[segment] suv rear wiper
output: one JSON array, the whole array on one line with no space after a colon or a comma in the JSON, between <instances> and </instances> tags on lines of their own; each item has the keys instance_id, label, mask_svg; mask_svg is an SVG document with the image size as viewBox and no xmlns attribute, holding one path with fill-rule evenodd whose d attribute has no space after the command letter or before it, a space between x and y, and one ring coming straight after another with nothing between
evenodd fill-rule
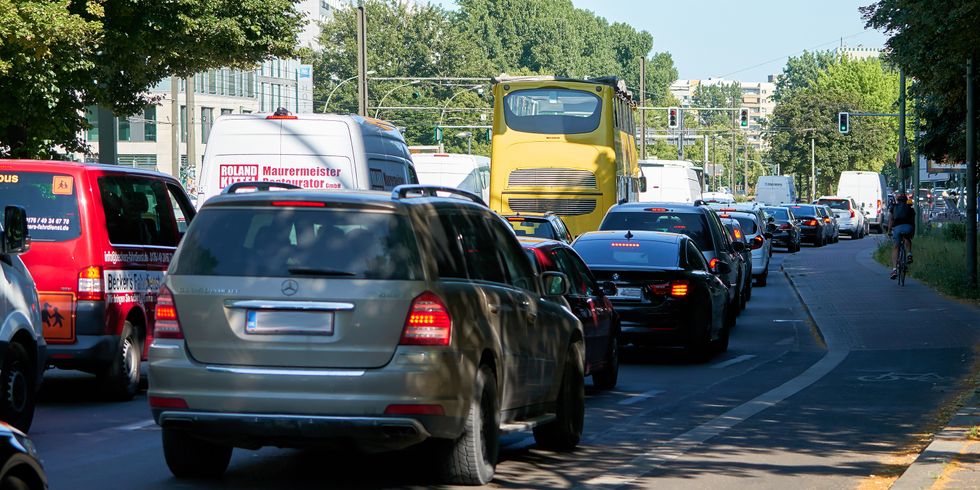
<instances>
[{"instance_id":1,"label":"suv rear wiper","mask_svg":"<svg viewBox=\"0 0 980 490\"><path fill-rule=\"evenodd\" d=\"M356 274L351 272L338 270L303 267L290 267L288 270L291 274L296 275L321 276L327 277L350 276L355 276Z\"/></svg>"}]
</instances>

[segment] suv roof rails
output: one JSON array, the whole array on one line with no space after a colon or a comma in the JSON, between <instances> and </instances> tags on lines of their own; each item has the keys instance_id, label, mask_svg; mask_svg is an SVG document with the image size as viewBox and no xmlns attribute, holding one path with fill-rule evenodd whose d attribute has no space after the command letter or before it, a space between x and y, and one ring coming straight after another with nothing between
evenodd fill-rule
<instances>
[{"instance_id":1,"label":"suv roof rails","mask_svg":"<svg viewBox=\"0 0 980 490\"><path fill-rule=\"evenodd\" d=\"M704 200L700 199L696 199L693 203L694 206L706 206L707 204Z\"/></svg>"},{"instance_id":2,"label":"suv roof rails","mask_svg":"<svg viewBox=\"0 0 980 490\"><path fill-rule=\"evenodd\" d=\"M233 183L225 187L221 192L221 194L235 194L239 190L245 188L253 188L257 191L286 190L292 190L303 189L299 186L286 183L262 181L250 181L248 182L239 182Z\"/></svg>"},{"instance_id":3,"label":"suv roof rails","mask_svg":"<svg viewBox=\"0 0 980 490\"><path fill-rule=\"evenodd\" d=\"M405 199L408 193L415 192L428 197L439 197L436 192L443 192L463 197L483 206L487 206L481 197L473 193L450 187L413 184L406 184L395 187L392 191L391 198L395 200Z\"/></svg>"}]
</instances>

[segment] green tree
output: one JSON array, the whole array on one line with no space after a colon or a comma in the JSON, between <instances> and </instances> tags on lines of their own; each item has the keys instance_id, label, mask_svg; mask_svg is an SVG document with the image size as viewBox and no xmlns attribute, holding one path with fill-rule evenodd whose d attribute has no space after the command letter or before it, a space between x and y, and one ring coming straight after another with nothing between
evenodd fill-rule
<instances>
[{"instance_id":1,"label":"green tree","mask_svg":"<svg viewBox=\"0 0 980 490\"><path fill-rule=\"evenodd\" d=\"M0 0L0 108L0 156L35 157L52 155L57 148L69 151L82 150L86 144L77 137L85 127L84 108L92 104L108 106L121 115L136 113L151 101L146 92L167 75L187 76L203 70L225 66L250 67L272 56L287 57L293 53L302 19L291 0L182 0L178 2L164 2L156 0Z\"/></svg>"},{"instance_id":2,"label":"green tree","mask_svg":"<svg viewBox=\"0 0 980 490\"><path fill-rule=\"evenodd\" d=\"M813 52L805 51L798 57L790 57L780 76L776 79L776 87L773 97L773 101L778 103L795 91L806 89L812 86L816 81L819 74L838 62L838 56L833 51L819 51Z\"/></svg>"}]
</instances>

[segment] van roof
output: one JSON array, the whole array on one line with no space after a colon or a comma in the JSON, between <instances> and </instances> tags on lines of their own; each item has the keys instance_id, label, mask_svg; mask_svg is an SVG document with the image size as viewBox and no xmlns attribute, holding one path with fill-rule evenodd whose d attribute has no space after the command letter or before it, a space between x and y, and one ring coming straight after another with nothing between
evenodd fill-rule
<instances>
[{"instance_id":1,"label":"van roof","mask_svg":"<svg viewBox=\"0 0 980 490\"><path fill-rule=\"evenodd\" d=\"M396 134L400 136L401 134L395 125L387 121L353 114L331 114L302 113L291 115L286 118L280 116L276 118L284 122L311 120L351 122L359 126L361 131L366 135L373 134L379 135ZM262 120L274 117L273 114L265 113L253 113L251 114L228 114L222 115L217 119L232 120Z\"/></svg>"},{"instance_id":2,"label":"van roof","mask_svg":"<svg viewBox=\"0 0 980 490\"><path fill-rule=\"evenodd\" d=\"M64 172L68 169L75 171L99 170L109 172L121 172L145 175L175 180L171 175L157 171L126 166L109 164L67 161L16 159L0 159L0 170L55 172Z\"/></svg>"}]
</instances>

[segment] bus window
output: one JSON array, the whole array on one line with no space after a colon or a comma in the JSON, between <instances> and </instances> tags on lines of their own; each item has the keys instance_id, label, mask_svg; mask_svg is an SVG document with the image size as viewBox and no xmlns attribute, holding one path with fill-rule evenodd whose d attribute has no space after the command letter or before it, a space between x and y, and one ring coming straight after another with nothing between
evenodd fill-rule
<instances>
[{"instance_id":1,"label":"bus window","mask_svg":"<svg viewBox=\"0 0 980 490\"><path fill-rule=\"evenodd\" d=\"M585 91L555 88L540 88L514 91L504 96L504 113L507 126L517 131L532 133L551 134L575 134L592 132L598 128L601 118L601 100L599 96Z\"/></svg>"}]
</instances>

